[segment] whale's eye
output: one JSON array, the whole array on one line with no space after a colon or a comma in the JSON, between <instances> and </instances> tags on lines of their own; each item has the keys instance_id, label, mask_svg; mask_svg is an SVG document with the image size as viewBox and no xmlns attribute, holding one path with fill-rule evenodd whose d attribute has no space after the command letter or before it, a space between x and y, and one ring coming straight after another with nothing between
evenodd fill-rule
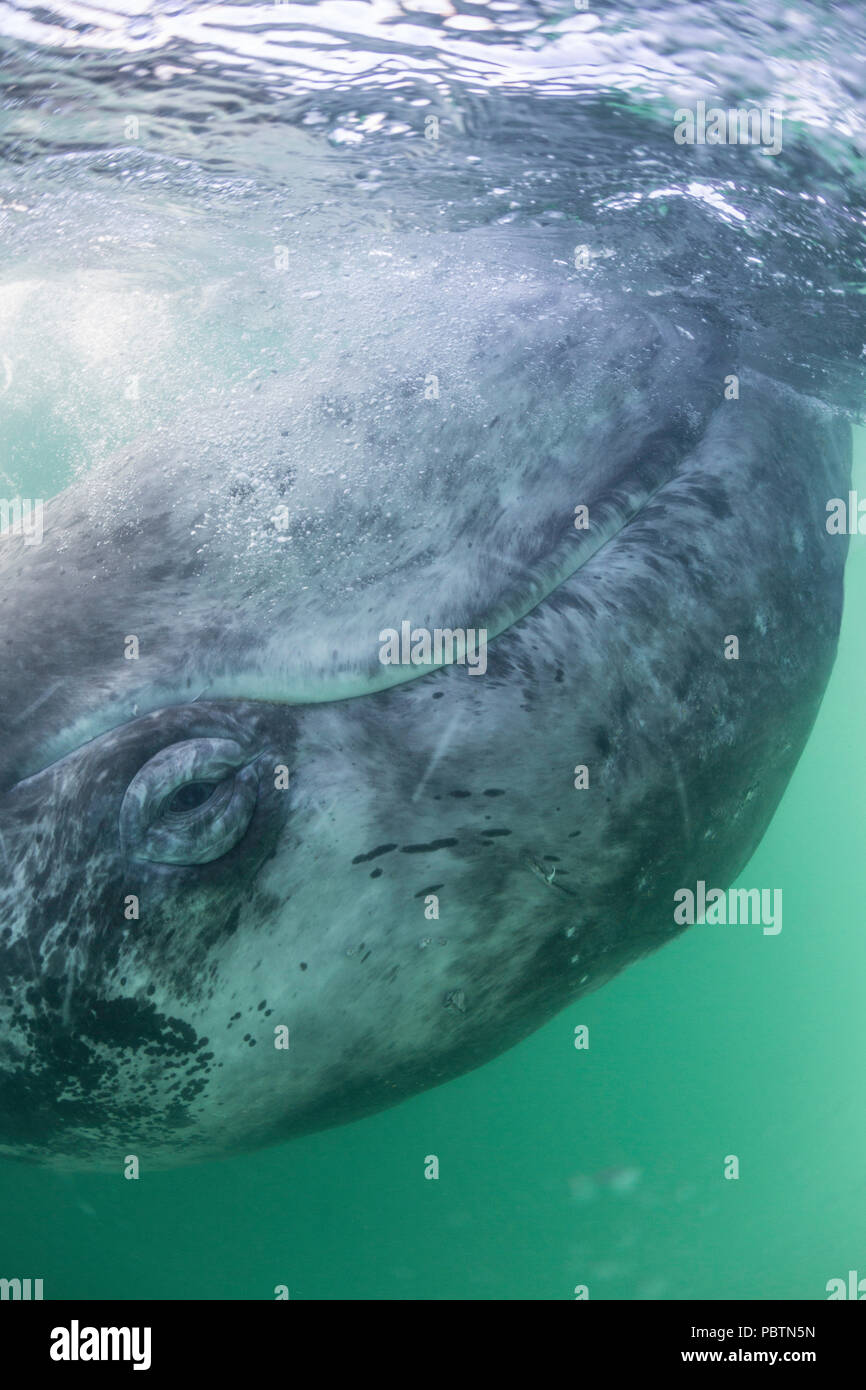
<instances>
[{"instance_id":1,"label":"whale's eye","mask_svg":"<svg viewBox=\"0 0 866 1390\"><path fill-rule=\"evenodd\" d=\"M175 814L198 809L209 800L220 784L211 782L198 781L189 783L177 789L170 798L166 806L167 813Z\"/></svg>"},{"instance_id":2,"label":"whale's eye","mask_svg":"<svg viewBox=\"0 0 866 1390\"><path fill-rule=\"evenodd\" d=\"M258 786L256 765L235 741L220 739L193 739L164 748L140 769L128 787L120 810L120 830L124 850L130 857L153 862L191 865L210 862L227 853L244 836L256 805Z\"/></svg>"}]
</instances>

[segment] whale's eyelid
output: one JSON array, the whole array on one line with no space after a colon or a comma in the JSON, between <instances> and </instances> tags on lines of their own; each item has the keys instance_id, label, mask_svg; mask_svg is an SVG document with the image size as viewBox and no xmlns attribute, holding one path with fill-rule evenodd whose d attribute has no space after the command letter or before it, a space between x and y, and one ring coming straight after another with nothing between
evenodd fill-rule
<instances>
[{"instance_id":1,"label":"whale's eyelid","mask_svg":"<svg viewBox=\"0 0 866 1390\"><path fill-rule=\"evenodd\" d=\"M230 851L245 833L257 804L258 788L257 754L251 756L235 740L200 738L167 745L147 761L134 776L125 793L119 815L120 841L125 853L133 859L158 863L190 866L212 862ZM198 783L210 789L203 802L175 811L168 809L178 793Z\"/></svg>"},{"instance_id":2,"label":"whale's eyelid","mask_svg":"<svg viewBox=\"0 0 866 1390\"><path fill-rule=\"evenodd\" d=\"M255 759L256 754L250 753L236 739L216 734L174 739L160 748L147 759L137 773L136 778L148 770L161 772L164 766L170 768L175 760L180 758L186 760L181 764L183 775L179 780L213 780L207 774L209 769L216 767L221 773L220 778L236 772Z\"/></svg>"}]
</instances>

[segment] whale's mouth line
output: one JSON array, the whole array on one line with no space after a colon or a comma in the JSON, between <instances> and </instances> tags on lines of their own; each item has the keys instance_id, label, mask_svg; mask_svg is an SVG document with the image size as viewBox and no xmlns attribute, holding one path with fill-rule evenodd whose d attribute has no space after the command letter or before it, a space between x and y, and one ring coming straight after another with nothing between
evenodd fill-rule
<instances>
[{"instance_id":1,"label":"whale's mouth line","mask_svg":"<svg viewBox=\"0 0 866 1390\"><path fill-rule=\"evenodd\" d=\"M587 564L615 542L669 484L677 473L673 473L670 477L666 478L642 498L638 504L625 515L618 525L611 525L586 554L581 555L577 563L560 576L538 599L525 607L513 621L504 625L496 635L489 640L495 641L550 598L584 568Z\"/></svg>"},{"instance_id":2,"label":"whale's mouth line","mask_svg":"<svg viewBox=\"0 0 866 1390\"><path fill-rule=\"evenodd\" d=\"M675 467L651 489L629 504L610 501L592 504L604 517L593 540L583 539L580 554L575 561L557 567L547 583L538 578L526 601L493 621L475 617L470 625L446 630L484 635L485 644L489 645L508 635L517 625L541 607L593 560L615 543L677 476L682 457L678 457ZM451 660L414 662L410 665L373 668L347 681L345 690L329 688L319 694L314 686L292 692L283 684L275 684L271 694L266 687L255 692L239 678L231 683L216 677L198 692L194 700L237 700L284 705L345 703L383 692L464 663L459 657ZM531 567L491 551L498 565L532 573ZM690 440L690 447L694 448L696 440Z\"/></svg>"},{"instance_id":3,"label":"whale's mouth line","mask_svg":"<svg viewBox=\"0 0 866 1390\"><path fill-rule=\"evenodd\" d=\"M505 637L517 626L554 596L592 561L614 544L676 478L683 458L679 456L672 472L629 506L618 506L612 501L595 505L598 510L605 508L606 514L594 542L584 540L576 562L560 567L548 584L537 582L532 596L524 603L502 616L498 622L488 625L480 619L474 620L471 627L462 630L485 633L485 642L490 645ZM272 697L251 695L237 697L283 704L308 703L342 703L395 687L462 663L458 660L416 663L388 679L370 683L363 689L325 695L318 699L312 693L298 699L285 695ZM516 569L529 567L497 555L497 563ZM210 698L227 698L221 693L216 693ZM689 448L694 449L697 440L691 440Z\"/></svg>"},{"instance_id":4,"label":"whale's mouth line","mask_svg":"<svg viewBox=\"0 0 866 1390\"><path fill-rule=\"evenodd\" d=\"M203 685L196 685L196 695L179 700L171 687L153 689L151 699L139 698L114 724L91 731L84 722L77 737L74 727L48 745L46 760L28 768L10 785L19 785L52 769L90 744L132 722L181 706L238 702L287 706L340 704L379 694L462 663L457 659L402 665L359 667L336 679L303 682L293 688L290 679L258 677L216 675ZM654 487L625 496L626 484L599 501L589 503L593 532L574 530L580 553L565 560L548 562L548 576L539 575L523 602L498 616L497 620L473 618L472 627L462 631L484 632L486 644L498 642L543 605L583 569L617 541L679 474L683 462L699 441L693 435ZM497 564L532 570L527 566L496 554ZM29 713L43 704L56 689L56 685L30 705ZM573 546L571 535L557 549Z\"/></svg>"}]
</instances>

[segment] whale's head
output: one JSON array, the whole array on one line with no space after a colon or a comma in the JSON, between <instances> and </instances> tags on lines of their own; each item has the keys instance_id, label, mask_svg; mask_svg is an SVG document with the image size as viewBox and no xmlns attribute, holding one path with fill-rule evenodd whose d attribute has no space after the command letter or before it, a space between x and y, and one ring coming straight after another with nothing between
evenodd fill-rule
<instances>
[{"instance_id":1,"label":"whale's head","mask_svg":"<svg viewBox=\"0 0 866 1390\"><path fill-rule=\"evenodd\" d=\"M631 301L567 275L552 289L548 272L446 264L424 275L409 261L370 291L382 315L357 345L336 329L310 367L214 400L94 468L45 507L41 542L23 532L0 539L3 622L0 725L0 1153L65 1165L117 1167L130 1152L154 1167L223 1155L362 1116L483 1062L676 932L673 893L701 878L725 886L743 866L767 824L807 736L831 665L839 623L844 541L825 532L825 502L847 485L847 431L754 372L726 391L737 353L706 306Z\"/></svg>"}]
</instances>

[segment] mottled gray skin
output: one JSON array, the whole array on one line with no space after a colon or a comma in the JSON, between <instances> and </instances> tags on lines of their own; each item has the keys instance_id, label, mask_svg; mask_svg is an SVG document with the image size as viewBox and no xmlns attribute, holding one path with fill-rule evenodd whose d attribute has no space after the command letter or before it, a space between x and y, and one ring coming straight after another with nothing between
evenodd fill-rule
<instances>
[{"instance_id":1,"label":"mottled gray skin","mask_svg":"<svg viewBox=\"0 0 866 1390\"><path fill-rule=\"evenodd\" d=\"M48 508L42 547L0 542L4 635L0 834L0 1153L61 1166L117 1168L130 1152L152 1169L226 1155L367 1115L484 1062L675 934L673 892L698 880L727 887L758 845L808 736L833 662L841 613L845 541L825 532L825 502L847 491L850 430L756 374L742 374L740 401L723 401L723 379L738 359L707 311L667 303L644 311L566 272L560 282L510 249L500 260L377 270L367 289L368 336L355 356L336 349L303 376L223 404L98 468ZM488 674L381 667L377 632L406 618L416 626L490 626ZM170 810L173 787L213 759L213 739L234 745L234 764L212 780L219 809ZM267 521L282 496L291 508L290 542ZM590 504L590 532L574 531L574 505ZM423 397L428 373L441 373L438 402ZM140 637L140 660L123 659L127 635ZM290 1028L290 1050L274 1048L274 1026ZM575 765L588 765L590 788L574 789ZM426 894L439 895L439 920L425 919ZM739 636L739 661L724 659L727 635ZM123 918L129 894L141 901L138 921ZM274 786L277 765L291 769L288 790Z\"/></svg>"}]
</instances>

